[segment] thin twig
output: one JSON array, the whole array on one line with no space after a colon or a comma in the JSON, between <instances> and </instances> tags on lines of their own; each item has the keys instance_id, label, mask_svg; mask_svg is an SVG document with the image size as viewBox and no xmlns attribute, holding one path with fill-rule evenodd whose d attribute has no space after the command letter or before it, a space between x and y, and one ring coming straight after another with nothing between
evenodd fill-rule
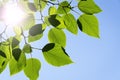
<instances>
[{"instance_id":1,"label":"thin twig","mask_svg":"<svg viewBox=\"0 0 120 80\"><path fill-rule=\"evenodd\" d=\"M32 49L41 50L43 49L32 47L31 46Z\"/></svg>"}]
</instances>

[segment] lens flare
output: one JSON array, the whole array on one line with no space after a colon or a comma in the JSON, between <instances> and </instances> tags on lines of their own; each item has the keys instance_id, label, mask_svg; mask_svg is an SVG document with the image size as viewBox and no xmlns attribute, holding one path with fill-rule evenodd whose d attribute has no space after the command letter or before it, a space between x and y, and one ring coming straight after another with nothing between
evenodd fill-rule
<instances>
[{"instance_id":1,"label":"lens flare","mask_svg":"<svg viewBox=\"0 0 120 80\"><path fill-rule=\"evenodd\" d=\"M24 21L25 13L20 7L19 7L17 3L9 4L9 3L5 5L3 15L3 19L5 23L6 24L11 26L19 24L23 19Z\"/></svg>"}]
</instances>

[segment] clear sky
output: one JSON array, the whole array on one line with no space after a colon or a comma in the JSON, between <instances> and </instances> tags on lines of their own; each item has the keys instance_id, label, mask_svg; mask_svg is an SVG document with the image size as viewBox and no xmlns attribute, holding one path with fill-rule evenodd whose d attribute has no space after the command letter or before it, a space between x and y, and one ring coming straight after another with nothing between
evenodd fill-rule
<instances>
[{"instance_id":1,"label":"clear sky","mask_svg":"<svg viewBox=\"0 0 120 80\"><path fill-rule=\"evenodd\" d=\"M68 32L66 32L67 34L67 45L66 50L68 54L69 54L71 58L75 63L71 64L67 66L61 67L56 67L52 66L45 62L45 61L41 52L41 51L36 52L36 53L32 56L37 57L41 60L42 66L40 72L40 76L38 80L120 80L120 19L120 1L118 0L95 0L95 1L102 9L104 11L96 15L99 21L100 27L100 39L95 39L97 38L90 37L83 33L79 31L79 33L77 36L73 35ZM0 80L30 80L24 76L26 75L24 75L22 71L18 74L13 76L9 76L9 72L8 68L1 74L0 75ZM47 41L45 37L43 37L41 41L38 43L41 45ZM48 33L44 33L45 35Z\"/></svg>"}]
</instances>

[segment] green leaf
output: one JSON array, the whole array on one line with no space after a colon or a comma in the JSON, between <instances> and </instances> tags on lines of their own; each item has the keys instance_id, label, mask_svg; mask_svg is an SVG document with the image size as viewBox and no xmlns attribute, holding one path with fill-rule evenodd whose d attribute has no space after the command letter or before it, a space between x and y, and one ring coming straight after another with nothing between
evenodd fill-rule
<instances>
[{"instance_id":1,"label":"green leaf","mask_svg":"<svg viewBox=\"0 0 120 80\"><path fill-rule=\"evenodd\" d=\"M43 34L39 34L35 36L33 36L29 35L28 38L28 42L33 42L38 40L41 39L42 35L43 37Z\"/></svg>"},{"instance_id":2,"label":"green leaf","mask_svg":"<svg viewBox=\"0 0 120 80\"><path fill-rule=\"evenodd\" d=\"M0 67L0 73L2 73L5 70L6 67L8 62L7 60L4 60L2 63ZM1 60L0 61L1 62ZM1 59L1 58L0 58Z\"/></svg>"},{"instance_id":3,"label":"green leaf","mask_svg":"<svg viewBox=\"0 0 120 80\"><path fill-rule=\"evenodd\" d=\"M41 64L39 60L34 58L29 58L31 59L28 59L26 63L26 67L24 68L24 72L27 77L31 80L37 80L37 79L39 76L39 71L41 67Z\"/></svg>"},{"instance_id":4,"label":"green leaf","mask_svg":"<svg viewBox=\"0 0 120 80\"><path fill-rule=\"evenodd\" d=\"M16 35L20 36L22 32L21 29L21 27L20 26L17 26L13 27L13 28Z\"/></svg>"},{"instance_id":5,"label":"green leaf","mask_svg":"<svg viewBox=\"0 0 120 80\"><path fill-rule=\"evenodd\" d=\"M20 25L17 25L21 27L22 25L23 30L28 30L33 26L35 25L35 21L34 16L33 14L30 14L26 15L26 16L22 22L21 21Z\"/></svg>"},{"instance_id":6,"label":"green leaf","mask_svg":"<svg viewBox=\"0 0 120 80\"><path fill-rule=\"evenodd\" d=\"M6 59L7 58L5 58L2 56L0 56L0 67L1 69L3 65Z\"/></svg>"},{"instance_id":7,"label":"green leaf","mask_svg":"<svg viewBox=\"0 0 120 80\"><path fill-rule=\"evenodd\" d=\"M25 44L23 48L23 52L26 53L31 53L32 51L31 45L29 44Z\"/></svg>"},{"instance_id":8,"label":"green leaf","mask_svg":"<svg viewBox=\"0 0 120 80\"><path fill-rule=\"evenodd\" d=\"M42 25L42 30L45 30L47 26L48 25L44 22Z\"/></svg>"},{"instance_id":9,"label":"green leaf","mask_svg":"<svg viewBox=\"0 0 120 80\"><path fill-rule=\"evenodd\" d=\"M61 29L66 28L65 23L64 25L63 17L60 16L60 15L52 14L54 15L46 16L44 19L47 26L48 26L52 25L57 28Z\"/></svg>"},{"instance_id":10,"label":"green leaf","mask_svg":"<svg viewBox=\"0 0 120 80\"><path fill-rule=\"evenodd\" d=\"M55 6L51 6L49 9L49 15L53 15L57 13L57 10Z\"/></svg>"},{"instance_id":11,"label":"green leaf","mask_svg":"<svg viewBox=\"0 0 120 80\"><path fill-rule=\"evenodd\" d=\"M78 4L78 8L83 12L87 14L93 14L98 13L102 11L99 7L99 6L95 4L96 3L92 0L81 0Z\"/></svg>"},{"instance_id":12,"label":"green leaf","mask_svg":"<svg viewBox=\"0 0 120 80\"><path fill-rule=\"evenodd\" d=\"M2 44L6 44L4 45L0 45L0 51L1 51L5 54L4 57L6 54L6 58L9 59L10 59L10 54L11 54L9 50L9 45L6 45L9 43L5 42L0 43Z\"/></svg>"},{"instance_id":13,"label":"green leaf","mask_svg":"<svg viewBox=\"0 0 120 80\"><path fill-rule=\"evenodd\" d=\"M35 3L28 3L28 6L30 10L36 12L37 10L34 4Z\"/></svg>"},{"instance_id":14,"label":"green leaf","mask_svg":"<svg viewBox=\"0 0 120 80\"><path fill-rule=\"evenodd\" d=\"M14 37L12 39L12 48L14 48L19 45L20 41L19 43L19 40Z\"/></svg>"},{"instance_id":15,"label":"green leaf","mask_svg":"<svg viewBox=\"0 0 120 80\"><path fill-rule=\"evenodd\" d=\"M11 59L9 63L10 75L13 75L19 72L24 69L24 68L26 64L26 57L24 53L21 53L19 60L17 61L13 58Z\"/></svg>"},{"instance_id":16,"label":"green leaf","mask_svg":"<svg viewBox=\"0 0 120 80\"><path fill-rule=\"evenodd\" d=\"M51 25L48 19L49 19L49 16L45 16L44 19L45 25L46 23L48 27L49 26Z\"/></svg>"},{"instance_id":17,"label":"green leaf","mask_svg":"<svg viewBox=\"0 0 120 80\"><path fill-rule=\"evenodd\" d=\"M35 36L39 34L42 34L44 30L42 30L42 25L41 24L37 24L31 27L33 28L30 28L29 33L31 36Z\"/></svg>"},{"instance_id":18,"label":"green leaf","mask_svg":"<svg viewBox=\"0 0 120 80\"><path fill-rule=\"evenodd\" d=\"M58 15L57 14L56 18L60 23L56 28L62 29L66 28L66 26L64 22L63 15L62 17Z\"/></svg>"},{"instance_id":19,"label":"green leaf","mask_svg":"<svg viewBox=\"0 0 120 80\"><path fill-rule=\"evenodd\" d=\"M0 50L0 56L4 57L5 58L6 58L6 54L4 52Z\"/></svg>"},{"instance_id":20,"label":"green leaf","mask_svg":"<svg viewBox=\"0 0 120 80\"><path fill-rule=\"evenodd\" d=\"M67 14L63 16L64 20L67 30L74 34L77 34L78 32L77 22L73 15L71 14Z\"/></svg>"},{"instance_id":21,"label":"green leaf","mask_svg":"<svg viewBox=\"0 0 120 80\"><path fill-rule=\"evenodd\" d=\"M26 0L18 0L20 1L16 4L26 13L33 13L33 11L31 11L28 4L30 3Z\"/></svg>"},{"instance_id":22,"label":"green leaf","mask_svg":"<svg viewBox=\"0 0 120 80\"><path fill-rule=\"evenodd\" d=\"M89 36L98 37L99 39L99 31L98 22L97 18L93 15L90 15L84 14L80 16L78 20L79 22L80 24L81 22L81 25L77 25L80 27L81 31L89 35ZM82 24L82 28L81 26Z\"/></svg>"},{"instance_id":23,"label":"green leaf","mask_svg":"<svg viewBox=\"0 0 120 80\"><path fill-rule=\"evenodd\" d=\"M49 22L52 26L57 27L59 24L60 26L60 23L56 18L57 15L50 15L50 17L48 19Z\"/></svg>"},{"instance_id":24,"label":"green leaf","mask_svg":"<svg viewBox=\"0 0 120 80\"><path fill-rule=\"evenodd\" d=\"M55 47L55 43L50 43L46 45L45 45L42 50L42 52L46 52L54 48Z\"/></svg>"},{"instance_id":25,"label":"green leaf","mask_svg":"<svg viewBox=\"0 0 120 80\"><path fill-rule=\"evenodd\" d=\"M45 45L42 50L44 56L46 61L50 64L54 66L58 66L56 67L67 65L73 63L69 56L67 55L66 54L65 50L63 50L63 49L60 45L52 43L48 43L50 44Z\"/></svg>"},{"instance_id":26,"label":"green leaf","mask_svg":"<svg viewBox=\"0 0 120 80\"><path fill-rule=\"evenodd\" d=\"M47 1L46 2L41 0L34 0L34 4L35 4L37 10L40 11L44 9L46 7Z\"/></svg>"},{"instance_id":27,"label":"green leaf","mask_svg":"<svg viewBox=\"0 0 120 80\"><path fill-rule=\"evenodd\" d=\"M20 57L22 51L18 48L12 50L12 54L15 60L18 61Z\"/></svg>"},{"instance_id":28,"label":"green leaf","mask_svg":"<svg viewBox=\"0 0 120 80\"><path fill-rule=\"evenodd\" d=\"M57 8L57 13L62 14L66 14L70 12L70 7L71 9L70 3L69 5L68 1L64 1L60 3L58 9Z\"/></svg>"},{"instance_id":29,"label":"green leaf","mask_svg":"<svg viewBox=\"0 0 120 80\"><path fill-rule=\"evenodd\" d=\"M4 53L1 49L0 52L0 73L2 73L6 67L7 65L7 61L8 63L6 53Z\"/></svg>"},{"instance_id":30,"label":"green leaf","mask_svg":"<svg viewBox=\"0 0 120 80\"><path fill-rule=\"evenodd\" d=\"M49 31L48 36L48 38L50 42L55 43L57 43L64 47L65 47L66 43L66 37L65 33L61 30L59 29L53 28Z\"/></svg>"},{"instance_id":31,"label":"green leaf","mask_svg":"<svg viewBox=\"0 0 120 80\"><path fill-rule=\"evenodd\" d=\"M5 44L8 44L5 42L1 42L0 45L0 66L2 67L3 66L6 61L7 63L7 61L10 57L10 55L9 46ZM0 72L1 74L1 70L0 68Z\"/></svg>"}]
</instances>

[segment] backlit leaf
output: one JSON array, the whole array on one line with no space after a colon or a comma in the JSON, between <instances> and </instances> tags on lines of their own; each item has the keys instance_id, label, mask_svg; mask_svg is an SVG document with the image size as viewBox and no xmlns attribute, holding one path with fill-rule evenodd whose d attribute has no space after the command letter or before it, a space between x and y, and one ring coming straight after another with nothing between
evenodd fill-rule
<instances>
[{"instance_id":1,"label":"backlit leaf","mask_svg":"<svg viewBox=\"0 0 120 80\"><path fill-rule=\"evenodd\" d=\"M95 0L81 0L78 4L78 8L83 12L87 14L93 14L98 13L102 11L99 7L94 1Z\"/></svg>"},{"instance_id":2,"label":"backlit leaf","mask_svg":"<svg viewBox=\"0 0 120 80\"><path fill-rule=\"evenodd\" d=\"M18 61L20 57L22 51L18 48L12 50L12 54L15 60Z\"/></svg>"},{"instance_id":3,"label":"backlit leaf","mask_svg":"<svg viewBox=\"0 0 120 80\"><path fill-rule=\"evenodd\" d=\"M4 57L5 58L6 58L6 54L4 52L0 50L0 56Z\"/></svg>"},{"instance_id":4,"label":"backlit leaf","mask_svg":"<svg viewBox=\"0 0 120 80\"><path fill-rule=\"evenodd\" d=\"M12 48L14 48L19 45L20 41L19 43L19 40L14 37L12 39Z\"/></svg>"},{"instance_id":5,"label":"backlit leaf","mask_svg":"<svg viewBox=\"0 0 120 80\"><path fill-rule=\"evenodd\" d=\"M51 43L57 43L64 47L65 47L66 43L66 38L65 34L62 30L54 28L53 28L49 31L48 36L48 38Z\"/></svg>"},{"instance_id":6,"label":"backlit leaf","mask_svg":"<svg viewBox=\"0 0 120 80\"><path fill-rule=\"evenodd\" d=\"M28 4L30 3L26 0L18 0L20 1L16 4L24 11L30 13L34 12L32 11L31 11Z\"/></svg>"},{"instance_id":7,"label":"backlit leaf","mask_svg":"<svg viewBox=\"0 0 120 80\"><path fill-rule=\"evenodd\" d=\"M3 66L3 64L5 61L7 59L2 56L0 56L0 68L4 67Z\"/></svg>"},{"instance_id":8,"label":"backlit leaf","mask_svg":"<svg viewBox=\"0 0 120 80\"><path fill-rule=\"evenodd\" d=\"M33 28L30 28L29 33L31 36L35 36L39 34L42 34L44 30L42 30L42 25L41 24L37 24L31 27Z\"/></svg>"},{"instance_id":9,"label":"backlit leaf","mask_svg":"<svg viewBox=\"0 0 120 80\"><path fill-rule=\"evenodd\" d=\"M44 19L45 24L48 26L50 26L51 25L48 19L49 19L49 16L45 16Z\"/></svg>"},{"instance_id":10,"label":"backlit leaf","mask_svg":"<svg viewBox=\"0 0 120 80\"><path fill-rule=\"evenodd\" d=\"M2 57L6 59L9 59L10 58L10 54L8 42L0 42L0 57ZM1 61L1 60L0 59L0 61Z\"/></svg>"},{"instance_id":11,"label":"backlit leaf","mask_svg":"<svg viewBox=\"0 0 120 80\"><path fill-rule=\"evenodd\" d=\"M1 56L0 59L0 73L2 73L5 69L7 65L8 61L6 60L1 60Z\"/></svg>"},{"instance_id":12,"label":"backlit leaf","mask_svg":"<svg viewBox=\"0 0 120 80\"><path fill-rule=\"evenodd\" d=\"M81 31L89 35L94 37L98 37L99 39L99 33L98 22L97 18L93 15L90 15L84 14L80 16L78 20L78 21L82 24L77 26L79 26ZM82 26L81 27L81 25L82 25Z\"/></svg>"},{"instance_id":13,"label":"backlit leaf","mask_svg":"<svg viewBox=\"0 0 120 80\"><path fill-rule=\"evenodd\" d=\"M7 65L10 54L8 51L8 49L9 47L2 45L0 45L0 73L2 73L5 69Z\"/></svg>"},{"instance_id":14,"label":"backlit leaf","mask_svg":"<svg viewBox=\"0 0 120 80\"><path fill-rule=\"evenodd\" d=\"M11 59L9 63L10 75L13 75L19 72L24 69L24 68L26 64L26 57L24 53L21 53L19 60L17 61L13 58Z\"/></svg>"},{"instance_id":15,"label":"backlit leaf","mask_svg":"<svg viewBox=\"0 0 120 80\"><path fill-rule=\"evenodd\" d=\"M5 57L6 56L7 59L10 59L10 55L11 54L9 50L9 45L0 45L0 51L3 52L4 54L0 54L3 55ZM3 42L2 44L9 44L7 42ZM4 55L4 54L6 54Z\"/></svg>"},{"instance_id":16,"label":"backlit leaf","mask_svg":"<svg viewBox=\"0 0 120 80\"><path fill-rule=\"evenodd\" d=\"M56 67L67 65L73 63L69 56L67 54L66 56L65 50L63 50L61 46L57 44L52 43L48 43L50 44L45 45L43 49L42 50L44 56L46 61L50 64L54 66L58 66Z\"/></svg>"},{"instance_id":17,"label":"backlit leaf","mask_svg":"<svg viewBox=\"0 0 120 80\"><path fill-rule=\"evenodd\" d=\"M65 15L64 16L64 20L67 30L69 30L71 33L76 34L78 33L77 21L76 20L72 14L67 14Z\"/></svg>"},{"instance_id":18,"label":"backlit leaf","mask_svg":"<svg viewBox=\"0 0 120 80\"><path fill-rule=\"evenodd\" d=\"M37 10L34 4L35 3L28 3L28 6L30 10L36 12Z\"/></svg>"},{"instance_id":19,"label":"backlit leaf","mask_svg":"<svg viewBox=\"0 0 120 80\"><path fill-rule=\"evenodd\" d=\"M57 10L55 6L51 6L49 9L49 15L53 15L56 14Z\"/></svg>"},{"instance_id":20,"label":"backlit leaf","mask_svg":"<svg viewBox=\"0 0 120 80\"><path fill-rule=\"evenodd\" d=\"M19 36L20 34L21 36L22 30L21 32L21 27L20 26L16 26L12 29L14 29L15 34Z\"/></svg>"},{"instance_id":21,"label":"backlit leaf","mask_svg":"<svg viewBox=\"0 0 120 80\"><path fill-rule=\"evenodd\" d=\"M35 36L33 36L29 35L28 38L28 42L33 42L38 40L41 39L42 35L43 37L43 34L39 34Z\"/></svg>"},{"instance_id":22,"label":"backlit leaf","mask_svg":"<svg viewBox=\"0 0 120 80\"><path fill-rule=\"evenodd\" d=\"M60 26L60 23L56 18L57 15L50 15L49 19L48 17L49 22L52 26L57 27L59 24Z\"/></svg>"},{"instance_id":23,"label":"backlit leaf","mask_svg":"<svg viewBox=\"0 0 120 80\"><path fill-rule=\"evenodd\" d=\"M21 22L19 26L21 27L22 25L23 30L28 30L33 26L35 25L35 21L34 16L33 14L30 14L26 15L25 19Z\"/></svg>"},{"instance_id":24,"label":"backlit leaf","mask_svg":"<svg viewBox=\"0 0 120 80\"><path fill-rule=\"evenodd\" d=\"M41 64L39 60L34 58L29 58L31 59L28 59L26 63L26 67L24 68L24 72L27 77L31 80L37 80L37 79L39 75L39 71L41 67Z\"/></svg>"},{"instance_id":25,"label":"backlit leaf","mask_svg":"<svg viewBox=\"0 0 120 80\"><path fill-rule=\"evenodd\" d=\"M29 44L25 44L23 48L23 52L26 53L31 53L32 51L31 45Z\"/></svg>"},{"instance_id":26,"label":"backlit leaf","mask_svg":"<svg viewBox=\"0 0 120 80\"><path fill-rule=\"evenodd\" d=\"M41 0L34 0L34 4L35 4L37 10L40 11L44 9L46 7L47 1L45 2Z\"/></svg>"},{"instance_id":27,"label":"backlit leaf","mask_svg":"<svg viewBox=\"0 0 120 80\"><path fill-rule=\"evenodd\" d=\"M65 14L69 12L70 12L70 10L71 6L69 5L68 1L65 1L61 2L57 10L57 13L61 14Z\"/></svg>"},{"instance_id":28,"label":"backlit leaf","mask_svg":"<svg viewBox=\"0 0 120 80\"><path fill-rule=\"evenodd\" d=\"M62 29L66 28L66 26L64 22L63 16L61 16L57 15L56 18L60 23L56 28Z\"/></svg>"}]
</instances>

